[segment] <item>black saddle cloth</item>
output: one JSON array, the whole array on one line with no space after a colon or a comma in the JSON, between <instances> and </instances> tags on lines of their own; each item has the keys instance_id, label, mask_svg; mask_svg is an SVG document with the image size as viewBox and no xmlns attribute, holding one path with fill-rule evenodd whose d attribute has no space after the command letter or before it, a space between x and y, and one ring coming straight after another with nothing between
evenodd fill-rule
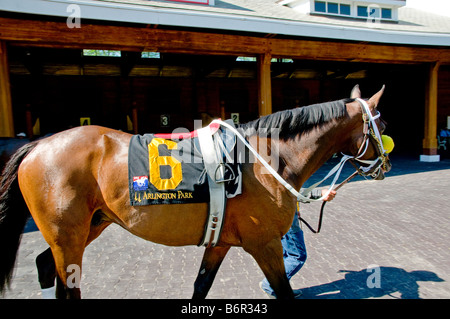
<instances>
[{"instance_id":1,"label":"black saddle cloth","mask_svg":"<svg viewBox=\"0 0 450 319\"><path fill-rule=\"evenodd\" d=\"M164 139L154 134L134 135L131 139L129 146L128 168L130 201L132 206L138 206L158 204L177 204L210 202L208 180L197 136L181 139ZM230 179L226 184L227 197L231 198L242 193L242 180L240 164L235 161L231 163L227 162L226 155L222 154L225 163L227 163L225 171L225 179ZM231 153L235 145L234 140L230 142L234 135L225 129L221 128L214 134L220 134L226 151Z\"/></svg>"}]
</instances>

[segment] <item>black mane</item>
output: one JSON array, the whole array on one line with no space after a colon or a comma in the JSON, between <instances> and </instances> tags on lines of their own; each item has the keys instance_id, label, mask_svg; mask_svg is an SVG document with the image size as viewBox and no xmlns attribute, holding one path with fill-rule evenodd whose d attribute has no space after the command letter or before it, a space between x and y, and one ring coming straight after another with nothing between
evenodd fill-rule
<instances>
[{"instance_id":1,"label":"black mane","mask_svg":"<svg viewBox=\"0 0 450 319\"><path fill-rule=\"evenodd\" d=\"M311 130L311 129L329 121L343 117L347 114L345 105L353 101L353 99L344 99L336 101L306 106L274 113L244 124L239 125L238 127L245 136L250 136L256 134L266 134L270 137L272 130L277 130L280 138L285 138L303 132Z\"/></svg>"}]
</instances>

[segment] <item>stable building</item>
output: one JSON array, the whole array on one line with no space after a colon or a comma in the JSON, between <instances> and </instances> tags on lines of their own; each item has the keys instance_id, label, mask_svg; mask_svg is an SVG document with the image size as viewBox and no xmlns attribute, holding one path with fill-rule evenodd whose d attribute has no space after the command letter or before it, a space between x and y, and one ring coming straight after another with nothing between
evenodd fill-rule
<instances>
[{"instance_id":1,"label":"stable building","mask_svg":"<svg viewBox=\"0 0 450 319\"><path fill-rule=\"evenodd\" d=\"M23 132L29 137L43 136L80 125L97 124L133 133L170 132L178 128L194 129L199 118L206 124L212 117L232 118L237 122L245 122L276 111L346 97L355 84L359 84L364 95L369 97L385 84L386 91L379 109L388 124L388 133L396 142L396 152L417 156L426 161L437 161L446 152L438 146L438 132L449 125L450 107L450 18L406 7L406 0L322 0L246 0L151 1L147 0L20 0L3 0L0 5L0 137L12 138Z\"/></svg>"}]
</instances>

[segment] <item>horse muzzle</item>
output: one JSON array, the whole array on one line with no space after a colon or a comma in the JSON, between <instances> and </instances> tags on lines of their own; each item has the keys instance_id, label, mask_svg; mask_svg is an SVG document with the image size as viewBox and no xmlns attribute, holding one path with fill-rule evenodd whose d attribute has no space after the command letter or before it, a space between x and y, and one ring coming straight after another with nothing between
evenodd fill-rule
<instances>
[{"instance_id":1,"label":"horse muzzle","mask_svg":"<svg viewBox=\"0 0 450 319\"><path fill-rule=\"evenodd\" d=\"M383 160L382 159L382 164L381 164L376 172L372 176L374 180L383 180L385 177L385 173L387 173L391 170L392 166L391 162L387 154L386 154Z\"/></svg>"},{"instance_id":2,"label":"horse muzzle","mask_svg":"<svg viewBox=\"0 0 450 319\"><path fill-rule=\"evenodd\" d=\"M375 180L382 180L385 178L385 174L391 170L392 166L388 154L385 154L372 161L360 160L355 160L355 162L358 162L361 166L354 165L361 176L370 177Z\"/></svg>"}]
</instances>

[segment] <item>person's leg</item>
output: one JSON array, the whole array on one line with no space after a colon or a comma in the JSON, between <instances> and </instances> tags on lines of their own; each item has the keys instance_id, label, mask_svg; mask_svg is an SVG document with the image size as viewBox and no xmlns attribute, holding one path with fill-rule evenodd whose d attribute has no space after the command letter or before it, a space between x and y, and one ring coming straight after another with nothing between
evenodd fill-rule
<instances>
[{"instance_id":1,"label":"person's leg","mask_svg":"<svg viewBox=\"0 0 450 319\"><path fill-rule=\"evenodd\" d=\"M307 257L306 248L304 241L303 231L301 229L299 223L298 218L295 217L293 221L292 225L288 232L283 236L282 240L284 262L285 266L286 274L289 280L301 269L305 262ZM261 288L270 295L274 296L273 291L268 282L267 279L264 279L261 284Z\"/></svg>"}]
</instances>

